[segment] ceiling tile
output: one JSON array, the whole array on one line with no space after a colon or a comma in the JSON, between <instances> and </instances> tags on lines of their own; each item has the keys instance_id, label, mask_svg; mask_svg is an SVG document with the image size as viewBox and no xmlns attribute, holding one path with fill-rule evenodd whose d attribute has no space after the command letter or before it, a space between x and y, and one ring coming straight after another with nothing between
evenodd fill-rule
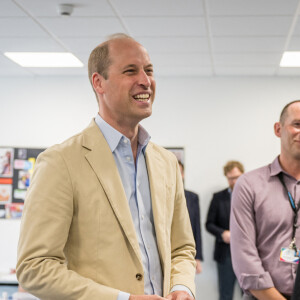
<instances>
[{"instance_id":1,"label":"ceiling tile","mask_svg":"<svg viewBox=\"0 0 300 300\"><path fill-rule=\"evenodd\" d=\"M10 17L25 16L25 13L17 6L10 0L1 0L0 3L0 17Z\"/></svg>"},{"instance_id":2,"label":"ceiling tile","mask_svg":"<svg viewBox=\"0 0 300 300\"><path fill-rule=\"evenodd\" d=\"M175 66L185 67L183 66L193 67L197 68L203 66L207 66L209 67L211 63L209 54L207 53L202 53L201 55L198 53L188 53L184 55L183 55L179 53L169 53L161 54L155 53L151 55L152 64L153 62L155 69L155 71L160 68L162 66L172 66L177 67Z\"/></svg>"},{"instance_id":3,"label":"ceiling tile","mask_svg":"<svg viewBox=\"0 0 300 300\"><path fill-rule=\"evenodd\" d=\"M213 16L219 15L220 16L224 16L228 15L233 16L242 15L246 16L253 15L257 16L260 15L293 15L297 7L299 0L289 0L287 5L287 0L253 0L249 1L233 0L208 0L209 13Z\"/></svg>"},{"instance_id":4,"label":"ceiling tile","mask_svg":"<svg viewBox=\"0 0 300 300\"><path fill-rule=\"evenodd\" d=\"M195 37L163 37L159 38L153 37L142 37L137 40L147 49L150 54L157 52L169 53L171 52L175 53L198 52L209 52L208 40L207 38Z\"/></svg>"},{"instance_id":5,"label":"ceiling tile","mask_svg":"<svg viewBox=\"0 0 300 300\"><path fill-rule=\"evenodd\" d=\"M86 68L29 68L29 69L34 75L47 76L87 76L87 72Z\"/></svg>"},{"instance_id":6,"label":"ceiling tile","mask_svg":"<svg viewBox=\"0 0 300 300\"><path fill-rule=\"evenodd\" d=\"M47 35L34 21L28 18L22 17L13 17L9 18L5 17L0 17L0 37L43 37Z\"/></svg>"},{"instance_id":7,"label":"ceiling tile","mask_svg":"<svg viewBox=\"0 0 300 300\"><path fill-rule=\"evenodd\" d=\"M292 22L292 16L289 17L285 16L277 16L273 17L269 16L261 16L251 17L247 16L239 17L233 16L235 17L229 16L231 17L210 17L211 22L212 34L214 36L279 36L285 36L288 32L290 26Z\"/></svg>"},{"instance_id":8,"label":"ceiling tile","mask_svg":"<svg viewBox=\"0 0 300 300\"><path fill-rule=\"evenodd\" d=\"M131 0L127 1L121 0L113 0L113 2L122 16L159 16L198 16L203 15L203 8L202 1L194 0L162 0L151 0L151 2L148 0Z\"/></svg>"},{"instance_id":9,"label":"ceiling tile","mask_svg":"<svg viewBox=\"0 0 300 300\"><path fill-rule=\"evenodd\" d=\"M287 51L300 51L300 36L295 36L291 38Z\"/></svg>"},{"instance_id":10,"label":"ceiling tile","mask_svg":"<svg viewBox=\"0 0 300 300\"><path fill-rule=\"evenodd\" d=\"M204 19L200 17L154 17L156 18L148 17L143 18L139 17L126 17L124 19L134 37L151 37L155 36L162 37L187 36L185 37L196 36L206 36L206 29Z\"/></svg>"},{"instance_id":11,"label":"ceiling tile","mask_svg":"<svg viewBox=\"0 0 300 300\"><path fill-rule=\"evenodd\" d=\"M15 68L11 67L7 67L7 68L1 66L0 71L0 76L3 77L10 77L25 76L29 76L33 77L34 75L31 73L27 71L29 70Z\"/></svg>"},{"instance_id":12,"label":"ceiling tile","mask_svg":"<svg viewBox=\"0 0 300 300\"><path fill-rule=\"evenodd\" d=\"M183 66L179 67L175 66L165 66L160 68L155 73L156 78L160 77L165 77L165 76L169 77L184 76L211 76L213 75L211 67L207 67L195 68L191 66Z\"/></svg>"},{"instance_id":13,"label":"ceiling tile","mask_svg":"<svg viewBox=\"0 0 300 300\"><path fill-rule=\"evenodd\" d=\"M299 16L293 33L294 37L296 34L296 36L300 36L300 21Z\"/></svg>"},{"instance_id":14,"label":"ceiling tile","mask_svg":"<svg viewBox=\"0 0 300 300\"><path fill-rule=\"evenodd\" d=\"M121 24L117 18L107 17L103 18L89 17L85 17L63 18L57 17L55 18L39 18L40 22L49 29L49 31L59 37L85 37L106 36L118 32L125 32Z\"/></svg>"},{"instance_id":15,"label":"ceiling tile","mask_svg":"<svg viewBox=\"0 0 300 300\"><path fill-rule=\"evenodd\" d=\"M278 67L277 75L282 76L300 76L300 68L284 68L280 67L279 69Z\"/></svg>"},{"instance_id":16,"label":"ceiling tile","mask_svg":"<svg viewBox=\"0 0 300 300\"><path fill-rule=\"evenodd\" d=\"M72 17L85 16L115 16L114 12L106 0L86 0L82 1L74 0L68 0L64 1L60 0L18 0L19 3L24 7L33 15L36 17L55 17L59 16L58 9L58 5L64 3L70 4L74 5L73 14L72 12ZM67 16L63 18L68 18Z\"/></svg>"},{"instance_id":17,"label":"ceiling tile","mask_svg":"<svg viewBox=\"0 0 300 300\"><path fill-rule=\"evenodd\" d=\"M73 50L75 52L86 52L90 53L95 47L103 42L106 38L99 35L98 37L79 37L69 38L61 37L60 39L65 46Z\"/></svg>"},{"instance_id":18,"label":"ceiling tile","mask_svg":"<svg viewBox=\"0 0 300 300\"><path fill-rule=\"evenodd\" d=\"M50 38L37 38L33 37L23 38L1 38L0 36L0 51L5 52L19 52L17 51L26 52L52 52L54 51L59 52L64 51L64 48L60 46L57 42Z\"/></svg>"},{"instance_id":19,"label":"ceiling tile","mask_svg":"<svg viewBox=\"0 0 300 300\"><path fill-rule=\"evenodd\" d=\"M274 76L275 71L275 67L233 67L230 66L226 67L217 67L215 68L217 77L218 76Z\"/></svg>"},{"instance_id":20,"label":"ceiling tile","mask_svg":"<svg viewBox=\"0 0 300 300\"><path fill-rule=\"evenodd\" d=\"M285 41L285 37L213 37L213 48L216 53L222 52L267 52L282 51Z\"/></svg>"},{"instance_id":21,"label":"ceiling tile","mask_svg":"<svg viewBox=\"0 0 300 300\"><path fill-rule=\"evenodd\" d=\"M279 65L281 57L281 55L280 54L271 52L272 53L219 53L214 55L214 59L216 66L233 66L231 67L241 66L250 67L248 66L257 67L268 66L268 67L276 65Z\"/></svg>"}]
</instances>

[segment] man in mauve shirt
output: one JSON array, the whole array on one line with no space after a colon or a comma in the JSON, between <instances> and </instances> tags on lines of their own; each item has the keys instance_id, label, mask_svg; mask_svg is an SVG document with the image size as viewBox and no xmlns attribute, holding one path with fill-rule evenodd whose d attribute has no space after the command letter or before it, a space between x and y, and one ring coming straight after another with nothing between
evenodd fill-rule
<instances>
[{"instance_id":1,"label":"man in mauve shirt","mask_svg":"<svg viewBox=\"0 0 300 300\"><path fill-rule=\"evenodd\" d=\"M296 229L300 223L297 219L298 209L298 203L300 199L300 99L286 105L280 114L280 121L275 123L274 128L275 135L281 139L281 153L271 164L245 174L238 179L233 192L230 223L231 235L231 250L234 270L241 287L245 292L243 299L278 300L291 299L299 258L296 251L300 246L300 228Z\"/></svg>"}]
</instances>

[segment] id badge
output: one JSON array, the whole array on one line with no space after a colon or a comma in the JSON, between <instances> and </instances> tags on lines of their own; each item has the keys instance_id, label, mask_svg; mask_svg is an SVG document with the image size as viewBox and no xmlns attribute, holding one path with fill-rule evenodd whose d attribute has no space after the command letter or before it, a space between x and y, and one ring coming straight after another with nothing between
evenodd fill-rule
<instances>
[{"instance_id":1,"label":"id badge","mask_svg":"<svg viewBox=\"0 0 300 300\"><path fill-rule=\"evenodd\" d=\"M297 264L299 263L299 257L294 249L286 248L281 248L280 257L280 259L279 260L283 262Z\"/></svg>"}]
</instances>

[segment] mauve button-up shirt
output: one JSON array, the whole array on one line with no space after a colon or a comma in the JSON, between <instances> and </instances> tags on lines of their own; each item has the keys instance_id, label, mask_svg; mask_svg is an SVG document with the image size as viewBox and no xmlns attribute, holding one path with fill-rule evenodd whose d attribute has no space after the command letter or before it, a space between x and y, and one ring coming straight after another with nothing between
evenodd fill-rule
<instances>
[{"instance_id":1,"label":"mauve button-up shirt","mask_svg":"<svg viewBox=\"0 0 300 300\"><path fill-rule=\"evenodd\" d=\"M298 266L297 264L283 262L279 260L280 256L281 248L287 247L291 244L294 216L294 212L289 201L287 193L277 175L282 172L284 181L295 202L298 203L300 199L300 182L285 172L281 167L277 157L271 164L247 173L241 176L236 183L232 195L231 218L230 222L231 238L231 251L234 270L240 285L247 293L251 290L256 290L274 287L282 293L290 295L292 294L296 273ZM296 232L296 245L300 249L300 227ZM300 225L300 215L297 224Z\"/></svg>"}]
</instances>

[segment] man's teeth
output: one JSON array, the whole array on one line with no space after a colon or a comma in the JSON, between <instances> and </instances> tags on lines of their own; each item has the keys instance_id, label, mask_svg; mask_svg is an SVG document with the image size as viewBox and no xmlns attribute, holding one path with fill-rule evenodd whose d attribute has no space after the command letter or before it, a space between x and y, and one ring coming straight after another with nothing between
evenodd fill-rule
<instances>
[{"instance_id":1,"label":"man's teeth","mask_svg":"<svg viewBox=\"0 0 300 300\"><path fill-rule=\"evenodd\" d=\"M135 99L139 101L145 101L149 99L149 94L141 94L134 96L134 100Z\"/></svg>"}]
</instances>

